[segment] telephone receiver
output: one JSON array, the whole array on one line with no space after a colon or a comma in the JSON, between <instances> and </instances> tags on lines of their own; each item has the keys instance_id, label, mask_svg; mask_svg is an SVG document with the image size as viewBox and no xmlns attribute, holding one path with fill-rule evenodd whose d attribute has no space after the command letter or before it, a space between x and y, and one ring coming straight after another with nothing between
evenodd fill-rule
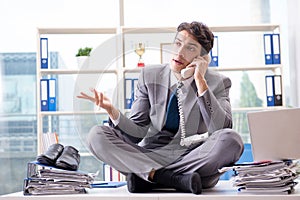
<instances>
[{"instance_id":1,"label":"telephone receiver","mask_svg":"<svg viewBox=\"0 0 300 200\"><path fill-rule=\"evenodd\" d=\"M185 68L181 70L181 75L184 79L188 79L189 78L194 74L195 68L196 67L187 67L189 68Z\"/></svg>"},{"instance_id":2,"label":"telephone receiver","mask_svg":"<svg viewBox=\"0 0 300 200\"><path fill-rule=\"evenodd\" d=\"M195 69L195 67L188 67L181 70L181 76L185 79L187 79L191 77L192 76L193 76ZM203 57L209 64L211 60L211 58L209 54L208 54L201 57Z\"/></svg>"}]
</instances>

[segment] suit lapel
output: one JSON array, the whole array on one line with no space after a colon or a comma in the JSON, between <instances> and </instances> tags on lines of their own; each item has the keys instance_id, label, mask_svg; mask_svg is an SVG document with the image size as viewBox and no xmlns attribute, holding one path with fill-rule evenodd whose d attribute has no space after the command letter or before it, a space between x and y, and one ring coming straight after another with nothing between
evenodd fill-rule
<instances>
[{"instance_id":1,"label":"suit lapel","mask_svg":"<svg viewBox=\"0 0 300 200\"><path fill-rule=\"evenodd\" d=\"M160 108L156 109L156 118L155 116L151 119L153 120L153 124L157 124L158 127L156 128L160 129L163 127L165 118L167 105L168 99L168 93L170 85L170 75L171 71L168 65L161 70L159 77L159 80L156 80L155 86L158 89L153 89L155 90L152 92L156 93L158 90L159 87L160 92L161 91L159 96L156 96L158 105L154 105L159 107Z\"/></svg>"}]
</instances>

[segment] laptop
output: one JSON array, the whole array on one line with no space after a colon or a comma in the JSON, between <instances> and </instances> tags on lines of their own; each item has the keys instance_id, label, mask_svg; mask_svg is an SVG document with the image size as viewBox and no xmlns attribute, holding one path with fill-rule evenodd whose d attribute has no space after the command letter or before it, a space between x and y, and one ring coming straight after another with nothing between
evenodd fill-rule
<instances>
[{"instance_id":1,"label":"laptop","mask_svg":"<svg viewBox=\"0 0 300 200\"><path fill-rule=\"evenodd\" d=\"M252 147L253 158L255 161L270 160L298 159L300 159L300 108L285 108L285 109L249 112L247 114L249 128Z\"/></svg>"}]
</instances>

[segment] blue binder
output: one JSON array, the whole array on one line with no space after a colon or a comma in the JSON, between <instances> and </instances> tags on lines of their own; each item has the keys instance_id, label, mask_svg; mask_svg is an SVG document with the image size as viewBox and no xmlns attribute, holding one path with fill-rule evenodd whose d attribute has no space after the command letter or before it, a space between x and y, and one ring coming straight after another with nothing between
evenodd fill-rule
<instances>
[{"instance_id":1,"label":"blue binder","mask_svg":"<svg viewBox=\"0 0 300 200\"><path fill-rule=\"evenodd\" d=\"M274 76L272 75L268 75L265 77L266 85L266 92L267 102L267 106L275 106L274 88Z\"/></svg>"},{"instance_id":2,"label":"blue binder","mask_svg":"<svg viewBox=\"0 0 300 200\"><path fill-rule=\"evenodd\" d=\"M272 36L272 40L273 54L272 58L273 62L273 64L279 64L281 63L280 50L280 35L278 34L273 34Z\"/></svg>"},{"instance_id":3,"label":"blue binder","mask_svg":"<svg viewBox=\"0 0 300 200\"><path fill-rule=\"evenodd\" d=\"M267 106L281 106L283 105L282 100L282 84L281 75L268 75L265 77L266 81L266 90L267 102Z\"/></svg>"},{"instance_id":4,"label":"blue binder","mask_svg":"<svg viewBox=\"0 0 300 200\"><path fill-rule=\"evenodd\" d=\"M48 80L48 105L49 111L56 111L56 79L53 78Z\"/></svg>"},{"instance_id":5,"label":"blue binder","mask_svg":"<svg viewBox=\"0 0 300 200\"><path fill-rule=\"evenodd\" d=\"M137 85L138 81L138 79L136 78L127 78L125 79L124 80L124 85L125 101L125 106L124 104L125 109L131 109L132 104L135 99L135 89Z\"/></svg>"},{"instance_id":6,"label":"blue binder","mask_svg":"<svg viewBox=\"0 0 300 200\"><path fill-rule=\"evenodd\" d=\"M281 106L283 105L282 98L282 80L281 75L274 75L274 80L273 78L274 84L274 95L275 97L274 102L275 106Z\"/></svg>"},{"instance_id":7,"label":"blue binder","mask_svg":"<svg viewBox=\"0 0 300 200\"><path fill-rule=\"evenodd\" d=\"M41 68L43 69L47 69L48 67L48 38L40 38L40 47L41 63Z\"/></svg>"},{"instance_id":8,"label":"blue binder","mask_svg":"<svg viewBox=\"0 0 300 200\"><path fill-rule=\"evenodd\" d=\"M107 120L103 120L102 123L104 126L109 126L109 121Z\"/></svg>"},{"instance_id":9,"label":"blue binder","mask_svg":"<svg viewBox=\"0 0 300 200\"><path fill-rule=\"evenodd\" d=\"M40 91L41 107L41 111L48 111L48 79L41 79L40 82Z\"/></svg>"},{"instance_id":10,"label":"blue binder","mask_svg":"<svg viewBox=\"0 0 300 200\"><path fill-rule=\"evenodd\" d=\"M138 82L138 79L137 78L133 78L132 81L132 102L135 100L136 90Z\"/></svg>"},{"instance_id":11,"label":"blue binder","mask_svg":"<svg viewBox=\"0 0 300 200\"><path fill-rule=\"evenodd\" d=\"M272 42L272 34L264 34L264 49L265 59L265 63L266 65L273 64L273 50L272 45L273 47Z\"/></svg>"},{"instance_id":12,"label":"blue binder","mask_svg":"<svg viewBox=\"0 0 300 200\"><path fill-rule=\"evenodd\" d=\"M124 109L130 109L132 105L133 100L132 97L132 80L131 78L127 78L125 79L124 80L124 90L125 100L124 104L125 103L124 107L126 108Z\"/></svg>"},{"instance_id":13,"label":"blue binder","mask_svg":"<svg viewBox=\"0 0 300 200\"><path fill-rule=\"evenodd\" d=\"M218 57L218 36L214 36L214 45L210 52L211 59L211 63L210 61L209 66L214 67L215 67L219 66Z\"/></svg>"}]
</instances>

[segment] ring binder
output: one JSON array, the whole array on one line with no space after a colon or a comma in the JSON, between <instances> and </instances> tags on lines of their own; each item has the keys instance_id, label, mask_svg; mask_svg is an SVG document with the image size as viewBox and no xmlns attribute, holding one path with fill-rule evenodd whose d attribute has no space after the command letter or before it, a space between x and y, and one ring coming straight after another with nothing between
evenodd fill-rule
<instances>
[{"instance_id":1,"label":"ring binder","mask_svg":"<svg viewBox=\"0 0 300 200\"><path fill-rule=\"evenodd\" d=\"M210 61L209 66L214 67L215 67L219 66L218 53L218 36L214 36L214 45L210 52L211 59L211 63Z\"/></svg>"},{"instance_id":2,"label":"ring binder","mask_svg":"<svg viewBox=\"0 0 300 200\"><path fill-rule=\"evenodd\" d=\"M40 38L40 46L41 62L41 68L43 69L47 69L48 67L48 38Z\"/></svg>"},{"instance_id":3,"label":"ring binder","mask_svg":"<svg viewBox=\"0 0 300 200\"><path fill-rule=\"evenodd\" d=\"M125 109L130 109L132 105L132 79L130 78L128 78L124 80L125 84L124 83L125 89L125 106L124 104Z\"/></svg>"},{"instance_id":4,"label":"ring binder","mask_svg":"<svg viewBox=\"0 0 300 200\"><path fill-rule=\"evenodd\" d=\"M275 100L274 98L275 104L275 106L281 106L283 105L282 100L282 88L281 75L274 75L274 92Z\"/></svg>"},{"instance_id":5,"label":"ring binder","mask_svg":"<svg viewBox=\"0 0 300 200\"><path fill-rule=\"evenodd\" d=\"M48 105L49 109L47 110L52 111L56 111L56 79L49 79L48 82L48 90L49 88L48 95Z\"/></svg>"},{"instance_id":6,"label":"ring binder","mask_svg":"<svg viewBox=\"0 0 300 200\"><path fill-rule=\"evenodd\" d=\"M48 79L41 79L40 82L40 88L41 104L41 111L48 111Z\"/></svg>"},{"instance_id":7,"label":"ring binder","mask_svg":"<svg viewBox=\"0 0 300 200\"><path fill-rule=\"evenodd\" d=\"M273 54L272 61L273 59L273 64L279 64L281 63L280 52L280 35L278 34L273 34L272 37Z\"/></svg>"},{"instance_id":8,"label":"ring binder","mask_svg":"<svg viewBox=\"0 0 300 200\"><path fill-rule=\"evenodd\" d=\"M137 85L138 79L136 78L127 78L123 81L125 82L124 85L125 89L124 87L125 97L125 106L124 104L125 109L131 109L132 104L135 99L135 89Z\"/></svg>"},{"instance_id":9,"label":"ring binder","mask_svg":"<svg viewBox=\"0 0 300 200\"><path fill-rule=\"evenodd\" d=\"M267 106L282 106L282 88L281 79L281 75L268 75L265 77L266 85L266 92L267 102Z\"/></svg>"},{"instance_id":10,"label":"ring binder","mask_svg":"<svg viewBox=\"0 0 300 200\"><path fill-rule=\"evenodd\" d=\"M270 34L264 34L264 49L265 59L265 63L266 65L271 64L273 64L272 57L273 57L272 52L273 51L272 48L272 35Z\"/></svg>"},{"instance_id":11,"label":"ring binder","mask_svg":"<svg viewBox=\"0 0 300 200\"><path fill-rule=\"evenodd\" d=\"M50 79L41 79L40 81L40 85L41 103L41 111L56 111L56 79L52 78Z\"/></svg>"},{"instance_id":12,"label":"ring binder","mask_svg":"<svg viewBox=\"0 0 300 200\"><path fill-rule=\"evenodd\" d=\"M265 63L266 65L271 64L279 64L281 63L280 52L280 34L276 33L272 34L264 34L264 47L265 59Z\"/></svg>"}]
</instances>

